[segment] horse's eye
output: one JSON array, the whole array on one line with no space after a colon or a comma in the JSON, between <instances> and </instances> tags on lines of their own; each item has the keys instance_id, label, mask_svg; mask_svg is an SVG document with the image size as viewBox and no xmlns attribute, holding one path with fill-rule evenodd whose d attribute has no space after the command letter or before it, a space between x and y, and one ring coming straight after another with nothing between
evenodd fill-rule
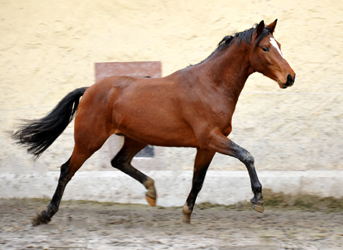
<instances>
[{"instance_id":1,"label":"horse's eye","mask_svg":"<svg viewBox=\"0 0 343 250\"><path fill-rule=\"evenodd\" d=\"M266 52L270 51L271 50L267 47L262 47L263 51Z\"/></svg>"}]
</instances>

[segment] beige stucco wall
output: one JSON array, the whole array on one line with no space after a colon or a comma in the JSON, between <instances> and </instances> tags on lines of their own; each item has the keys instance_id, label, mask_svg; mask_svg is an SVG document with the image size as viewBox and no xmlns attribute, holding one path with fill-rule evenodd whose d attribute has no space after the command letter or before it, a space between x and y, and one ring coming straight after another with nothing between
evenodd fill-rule
<instances>
[{"instance_id":1,"label":"beige stucco wall","mask_svg":"<svg viewBox=\"0 0 343 250\"><path fill-rule=\"evenodd\" d=\"M18 118L37 118L48 112L65 94L78 87L91 85L94 81L94 62L135 61L162 61L163 75L169 74L190 64L197 63L206 58L225 35L244 30L263 19L268 23L280 19L274 35L281 44L283 53L297 74L296 85L286 90L279 89L276 83L258 74L250 77L239 101L234 118L232 138L235 142L248 149L254 156L258 170L343 170L342 138L343 122L343 75L342 70L343 48L343 2L339 0L270 1L260 0L207 1L201 0L180 1L106 0L94 1L72 0L0 0L0 145L0 167L20 171L34 164L24 150L12 145L4 131L12 131ZM69 158L73 145L72 138L73 130L71 125L62 136L36 163L36 169L56 169ZM167 169L175 170L190 169L193 163L194 149L168 149L163 150L161 157ZM243 170L243 165L236 160L217 155L212 165L212 169ZM104 159L110 156L99 153L91 158L83 169L98 169L104 167Z\"/></svg>"}]
</instances>

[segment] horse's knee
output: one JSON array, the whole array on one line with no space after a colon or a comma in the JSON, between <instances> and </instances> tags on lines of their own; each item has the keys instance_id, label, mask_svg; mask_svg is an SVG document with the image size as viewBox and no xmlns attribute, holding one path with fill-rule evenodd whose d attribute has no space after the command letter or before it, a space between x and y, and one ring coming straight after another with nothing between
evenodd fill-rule
<instances>
[{"instance_id":1,"label":"horse's knee","mask_svg":"<svg viewBox=\"0 0 343 250\"><path fill-rule=\"evenodd\" d=\"M243 151L245 152L242 152L241 157L241 161L247 165L250 166L254 166L255 161L253 156L247 151Z\"/></svg>"},{"instance_id":2,"label":"horse's knee","mask_svg":"<svg viewBox=\"0 0 343 250\"><path fill-rule=\"evenodd\" d=\"M249 153L246 159L246 162L250 165L254 165L255 161L253 156Z\"/></svg>"}]
</instances>

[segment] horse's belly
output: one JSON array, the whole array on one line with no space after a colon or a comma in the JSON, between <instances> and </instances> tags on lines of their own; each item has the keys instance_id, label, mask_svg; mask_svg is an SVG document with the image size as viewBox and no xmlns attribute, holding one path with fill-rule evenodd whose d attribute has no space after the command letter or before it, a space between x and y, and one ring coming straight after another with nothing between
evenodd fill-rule
<instances>
[{"instance_id":1,"label":"horse's belly","mask_svg":"<svg viewBox=\"0 0 343 250\"><path fill-rule=\"evenodd\" d=\"M194 133L189 125L181 120L174 117L162 115L147 116L137 115L125 116L117 125L117 131L126 135L141 142L151 145L164 146L187 147L198 147L197 142Z\"/></svg>"}]
</instances>

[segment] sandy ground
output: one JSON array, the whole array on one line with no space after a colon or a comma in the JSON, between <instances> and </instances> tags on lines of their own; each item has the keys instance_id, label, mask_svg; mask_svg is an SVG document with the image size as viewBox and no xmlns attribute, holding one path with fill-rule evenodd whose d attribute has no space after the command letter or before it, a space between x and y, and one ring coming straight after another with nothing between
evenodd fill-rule
<instances>
[{"instance_id":1,"label":"sandy ground","mask_svg":"<svg viewBox=\"0 0 343 250\"><path fill-rule=\"evenodd\" d=\"M0 249L343 249L343 212L333 212L329 213L321 211L312 212L290 209L268 209L262 214L233 206L211 206L197 205L192 218L192 225L182 224L181 208L150 207L143 205L133 205L72 201L64 201L50 224L36 227L31 226L30 219L35 213L35 211L43 209L48 201L36 200L16 200L0 199Z\"/></svg>"}]
</instances>

